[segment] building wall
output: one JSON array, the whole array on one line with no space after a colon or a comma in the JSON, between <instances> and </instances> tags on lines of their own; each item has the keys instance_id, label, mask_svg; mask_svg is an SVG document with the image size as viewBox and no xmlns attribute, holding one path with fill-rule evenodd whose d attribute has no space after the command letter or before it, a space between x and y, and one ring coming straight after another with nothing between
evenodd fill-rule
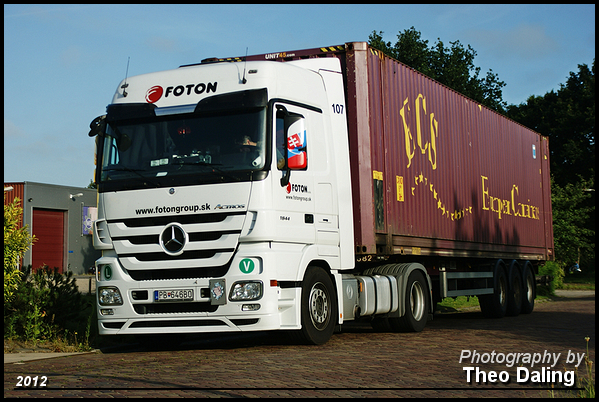
<instances>
[{"instance_id":1,"label":"building wall","mask_svg":"<svg viewBox=\"0 0 599 402\"><path fill-rule=\"evenodd\" d=\"M30 182L23 183L5 183L4 187L11 186L20 191L20 184L24 185L22 195L14 193L21 199L21 206L23 210L23 224L28 226L31 233L35 235L32 231L34 210L44 210L60 212L64 213L64 243L62 247L64 266L64 272L70 271L77 275L87 273L89 268L94 265L94 261L101 256L101 252L94 249L91 234L84 234L84 221L83 212L85 207L97 207L97 191L92 189ZM23 261L24 267L33 263L33 253L37 253L35 261L43 260L42 250L36 251L35 242L30 250L26 252ZM11 201L15 196L7 194L6 201ZM40 267L31 267L35 269Z\"/></svg>"}]
</instances>

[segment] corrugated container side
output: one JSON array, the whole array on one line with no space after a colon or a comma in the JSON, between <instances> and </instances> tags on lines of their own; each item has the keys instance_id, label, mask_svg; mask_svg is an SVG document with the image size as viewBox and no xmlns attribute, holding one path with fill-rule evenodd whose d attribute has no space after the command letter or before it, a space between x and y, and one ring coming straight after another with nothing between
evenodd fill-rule
<instances>
[{"instance_id":1,"label":"corrugated container side","mask_svg":"<svg viewBox=\"0 0 599 402\"><path fill-rule=\"evenodd\" d=\"M547 141L541 136L373 49L355 44L348 47L347 59L349 131L353 181L356 246L357 252L402 253L485 257L512 256L516 258L549 259L553 248L552 233Z\"/></svg>"}]
</instances>

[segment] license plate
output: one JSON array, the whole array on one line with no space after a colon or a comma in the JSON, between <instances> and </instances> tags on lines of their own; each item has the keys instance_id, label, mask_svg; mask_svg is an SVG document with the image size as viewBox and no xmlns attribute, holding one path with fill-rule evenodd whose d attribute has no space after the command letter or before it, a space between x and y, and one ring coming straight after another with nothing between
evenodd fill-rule
<instances>
[{"instance_id":1,"label":"license plate","mask_svg":"<svg viewBox=\"0 0 599 402\"><path fill-rule=\"evenodd\" d=\"M193 289L183 289L181 290L155 290L154 295L154 300L158 302L165 301L192 301L194 298Z\"/></svg>"}]
</instances>

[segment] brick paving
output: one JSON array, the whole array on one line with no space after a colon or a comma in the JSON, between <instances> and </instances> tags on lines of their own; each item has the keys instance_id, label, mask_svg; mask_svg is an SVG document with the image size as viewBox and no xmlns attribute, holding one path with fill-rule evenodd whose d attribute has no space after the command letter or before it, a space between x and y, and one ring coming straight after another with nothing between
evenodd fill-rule
<instances>
[{"instance_id":1,"label":"brick paving","mask_svg":"<svg viewBox=\"0 0 599 402\"><path fill-rule=\"evenodd\" d=\"M480 364L458 363L462 350L475 350L479 353L561 353L556 370L574 370L574 365L565 363L567 353L586 353L586 336L590 337L589 348L591 360L595 360L595 296L538 303L533 314L495 320L482 318L479 310L436 316L421 333L383 333L372 330L368 322L354 322L321 347L296 345L288 341L278 332L213 337L210 341L192 340L173 350L147 351L134 344L117 352L81 355L4 365L4 397L251 397L499 397L550 397L545 384L515 383L516 366L510 368L503 364ZM468 384L463 367L478 366L482 370L507 371L512 379L509 383ZM25 376L47 376L46 388L15 388L18 375ZM558 391L554 396L573 396L575 391ZM586 374L586 370L581 366L578 373Z\"/></svg>"}]
</instances>

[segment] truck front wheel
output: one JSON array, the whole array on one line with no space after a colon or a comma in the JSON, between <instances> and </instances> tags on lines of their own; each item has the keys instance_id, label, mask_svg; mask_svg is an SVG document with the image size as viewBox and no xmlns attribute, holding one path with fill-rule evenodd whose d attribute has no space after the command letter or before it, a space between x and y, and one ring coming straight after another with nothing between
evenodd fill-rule
<instances>
[{"instance_id":1,"label":"truck front wheel","mask_svg":"<svg viewBox=\"0 0 599 402\"><path fill-rule=\"evenodd\" d=\"M337 321L337 300L332 280L328 274L320 267L309 267L304 278L302 287L301 306L301 319L302 327L301 332L303 340L307 343L311 344L320 345L326 343L332 335Z\"/></svg>"}]
</instances>

